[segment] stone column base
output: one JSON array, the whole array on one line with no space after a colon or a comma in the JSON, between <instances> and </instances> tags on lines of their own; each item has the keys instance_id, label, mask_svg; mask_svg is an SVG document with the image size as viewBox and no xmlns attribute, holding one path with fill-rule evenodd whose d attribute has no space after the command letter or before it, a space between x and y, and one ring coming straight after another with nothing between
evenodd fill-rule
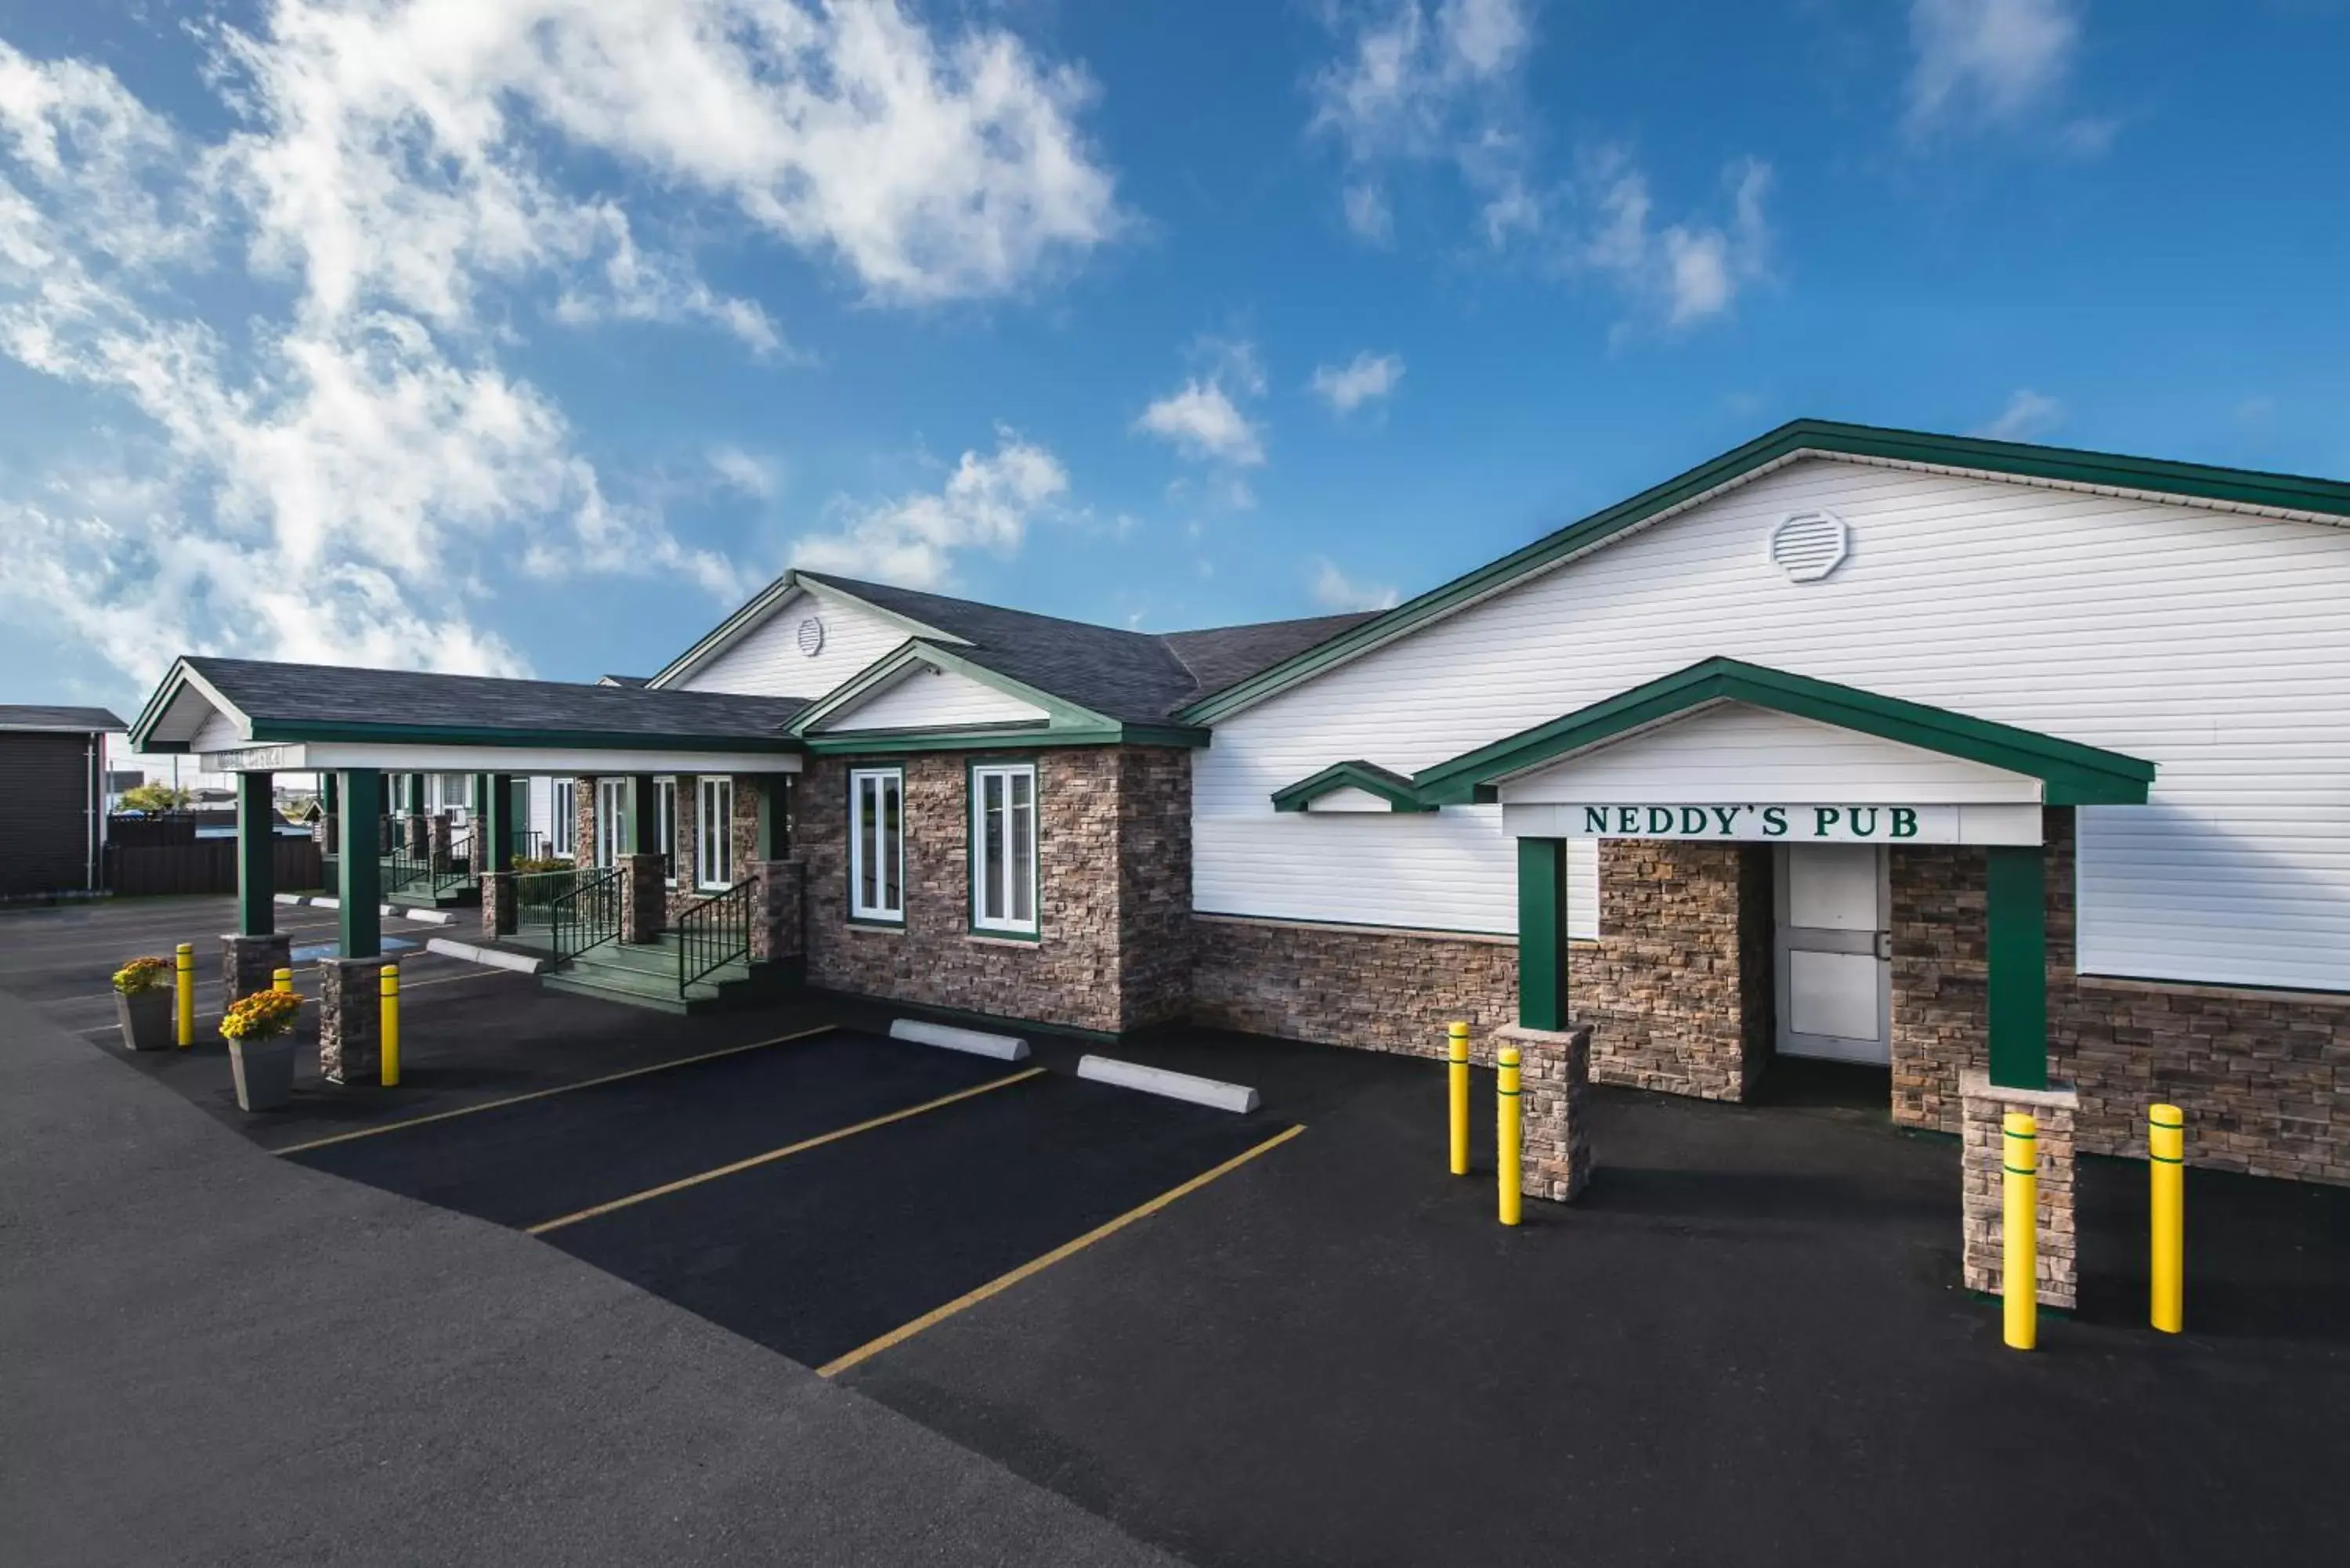
<instances>
[{"instance_id":1,"label":"stone column base","mask_svg":"<svg viewBox=\"0 0 2350 1568\"><path fill-rule=\"evenodd\" d=\"M420 815L411 815L400 820L400 843L407 857L415 859L425 859L431 852L431 830L429 819Z\"/></svg>"},{"instance_id":2,"label":"stone column base","mask_svg":"<svg viewBox=\"0 0 2350 1568\"><path fill-rule=\"evenodd\" d=\"M380 1084L380 971L390 959L380 957L322 960L320 964L321 979L318 1032L321 1073L331 1083L353 1086Z\"/></svg>"},{"instance_id":3,"label":"stone column base","mask_svg":"<svg viewBox=\"0 0 2350 1568\"><path fill-rule=\"evenodd\" d=\"M1993 1086L1981 1070L1961 1074L1963 1278L1967 1289L1995 1295L2002 1292L2003 1232L2002 1116L2009 1112L2024 1112L2036 1117L2039 1168L2037 1196L2037 1299L2042 1305L2069 1310L2076 1305L2077 1278L2074 1137L2079 1096L2072 1085L2054 1085L2044 1091Z\"/></svg>"},{"instance_id":4,"label":"stone column base","mask_svg":"<svg viewBox=\"0 0 2350 1568\"><path fill-rule=\"evenodd\" d=\"M1587 1024L1555 1033L1510 1024L1495 1031L1495 1038L1520 1047L1523 1131L1521 1189L1523 1195L1558 1202L1573 1201L1587 1186L1591 1168L1587 1114L1591 1028Z\"/></svg>"},{"instance_id":5,"label":"stone column base","mask_svg":"<svg viewBox=\"0 0 2350 1568\"><path fill-rule=\"evenodd\" d=\"M664 882L665 859L658 853L634 853L617 857L617 868L620 874L620 941L627 943L651 943L660 941L667 924L667 896Z\"/></svg>"},{"instance_id":6,"label":"stone column base","mask_svg":"<svg viewBox=\"0 0 2350 1568\"><path fill-rule=\"evenodd\" d=\"M482 878L482 927L484 937L492 939L514 934L517 928L516 895L514 884L515 874L510 872L485 873Z\"/></svg>"},{"instance_id":7,"label":"stone column base","mask_svg":"<svg viewBox=\"0 0 2350 1568\"><path fill-rule=\"evenodd\" d=\"M286 934L246 935L228 932L223 935L221 974L227 1005L255 992L270 989L274 983L276 969L290 966L290 936Z\"/></svg>"},{"instance_id":8,"label":"stone column base","mask_svg":"<svg viewBox=\"0 0 2350 1568\"><path fill-rule=\"evenodd\" d=\"M780 961L798 959L804 955L803 915L806 865L797 859L751 862L744 873L756 878L759 888L754 898L750 935L751 955L754 961Z\"/></svg>"},{"instance_id":9,"label":"stone column base","mask_svg":"<svg viewBox=\"0 0 2350 1568\"><path fill-rule=\"evenodd\" d=\"M434 814L426 819L428 826L428 851L430 863L435 870L450 870L453 836L453 820L451 814L443 812Z\"/></svg>"}]
</instances>

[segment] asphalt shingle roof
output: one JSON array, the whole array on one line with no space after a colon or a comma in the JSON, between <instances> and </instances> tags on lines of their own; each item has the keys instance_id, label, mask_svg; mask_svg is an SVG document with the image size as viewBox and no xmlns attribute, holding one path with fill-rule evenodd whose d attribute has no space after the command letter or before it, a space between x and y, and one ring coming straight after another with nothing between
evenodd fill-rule
<instances>
[{"instance_id":1,"label":"asphalt shingle roof","mask_svg":"<svg viewBox=\"0 0 2350 1568\"><path fill-rule=\"evenodd\" d=\"M988 669L1123 722L1159 722L1193 701L1234 683L1368 618L1367 613L1165 634L1123 630L804 570L799 578L825 585L969 643L951 651Z\"/></svg>"},{"instance_id":2,"label":"asphalt shingle roof","mask_svg":"<svg viewBox=\"0 0 2350 1568\"><path fill-rule=\"evenodd\" d=\"M37 704L21 705L0 704L0 731L44 731L78 732L122 732L128 728L122 720L105 708Z\"/></svg>"},{"instance_id":3,"label":"asphalt shingle roof","mask_svg":"<svg viewBox=\"0 0 2350 1568\"><path fill-rule=\"evenodd\" d=\"M255 722L286 726L366 724L482 732L529 731L728 741L776 739L809 700L224 659L191 656L184 664Z\"/></svg>"}]
</instances>

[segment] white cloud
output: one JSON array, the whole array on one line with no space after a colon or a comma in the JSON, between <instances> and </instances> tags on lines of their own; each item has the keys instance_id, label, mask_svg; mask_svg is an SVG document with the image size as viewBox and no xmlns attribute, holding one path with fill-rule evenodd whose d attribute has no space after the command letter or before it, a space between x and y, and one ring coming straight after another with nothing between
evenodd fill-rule
<instances>
[{"instance_id":1,"label":"white cloud","mask_svg":"<svg viewBox=\"0 0 2350 1568\"><path fill-rule=\"evenodd\" d=\"M1584 239L1575 262L1616 278L1635 298L1648 303L1672 328L1686 327L1729 312L1745 285L1768 275L1771 237L1763 205L1773 176L1770 165L1751 158L1733 162L1723 173L1730 198L1730 215L1719 225L1692 220L1656 228L1652 223L1653 202L1645 175L1618 151L1596 157L1588 172L1599 220Z\"/></svg>"},{"instance_id":2,"label":"white cloud","mask_svg":"<svg viewBox=\"0 0 2350 1568\"><path fill-rule=\"evenodd\" d=\"M2012 122L2052 99L2067 76L2081 34L2077 0L1912 0L1909 29L1915 58L1908 84L1908 125L1914 133L1957 122Z\"/></svg>"},{"instance_id":3,"label":"white cloud","mask_svg":"<svg viewBox=\"0 0 2350 1568\"><path fill-rule=\"evenodd\" d=\"M1252 344L1210 338L1195 347L1194 357L1207 360L1210 368L1149 405L1134 422L1133 430L1168 441L1186 458L1236 467L1259 466L1265 461L1263 428L1246 414L1241 401L1263 397L1266 385L1264 374ZM1224 504L1237 508L1253 504L1253 496L1244 484L1233 478L1222 493Z\"/></svg>"},{"instance_id":4,"label":"white cloud","mask_svg":"<svg viewBox=\"0 0 2350 1568\"><path fill-rule=\"evenodd\" d=\"M662 573L732 596L745 580L733 561L676 539L653 504L599 469L555 399L508 367L507 352L534 322L583 329L611 321L714 327L763 358L790 358L782 328L757 301L722 293L700 276L681 240L724 216L816 259L877 304L914 304L1017 291L1117 233L1111 182L1075 129L1090 88L988 24L935 34L889 0L270 0L252 31L206 23L194 31L231 129L208 140L180 129L95 64L34 60L0 43L0 353L92 399L107 458L13 453L0 490L0 598L60 625L140 680L182 649L514 671L525 661L489 622L488 575L510 561L540 574Z\"/></svg>"},{"instance_id":5,"label":"white cloud","mask_svg":"<svg viewBox=\"0 0 2350 1568\"><path fill-rule=\"evenodd\" d=\"M1374 355L1363 349L1346 366L1323 365L1316 368L1310 382L1311 389L1325 399L1336 412L1349 413L1368 400L1388 397L1402 378L1405 367L1399 354Z\"/></svg>"},{"instance_id":6,"label":"white cloud","mask_svg":"<svg viewBox=\"0 0 2350 1568\"><path fill-rule=\"evenodd\" d=\"M2026 441L2035 440L2054 431L2062 423L2065 410L2061 401L2026 388L2015 391L1997 417L1970 433L1998 440Z\"/></svg>"},{"instance_id":7,"label":"white cloud","mask_svg":"<svg viewBox=\"0 0 2350 1568\"><path fill-rule=\"evenodd\" d=\"M967 450L941 488L861 505L836 504L844 519L833 531L802 536L792 547L792 565L919 588L933 587L951 582L955 553L978 548L1005 556L1018 550L1029 522L1054 514L1070 485L1066 471L1052 452L1002 429L993 455Z\"/></svg>"},{"instance_id":8,"label":"white cloud","mask_svg":"<svg viewBox=\"0 0 2350 1568\"><path fill-rule=\"evenodd\" d=\"M1311 590L1315 603L1326 610L1336 612L1370 609L1378 610L1392 608L1399 602L1399 591L1394 587L1357 582L1327 557L1316 557Z\"/></svg>"},{"instance_id":9,"label":"white cloud","mask_svg":"<svg viewBox=\"0 0 2350 1568\"><path fill-rule=\"evenodd\" d=\"M1341 53L1308 84L1315 106L1310 130L1339 142L1351 171L1342 196L1348 227L1366 241L1384 244L1392 234L1392 208L1378 171L1389 164L1451 162L1487 202L1515 185L1523 142L1514 127L1523 114L1519 76L1533 42L1523 0L1397 0L1392 4L1364 4L1331 11L1329 20L1341 37Z\"/></svg>"},{"instance_id":10,"label":"white cloud","mask_svg":"<svg viewBox=\"0 0 2350 1568\"><path fill-rule=\"evenodd\" d=\"M772 459L758 456L730 443L721 443L711 448L704 456L714 474L727 488L761 501L772 499L780 490L781 479L777 465Z\"/></svg>"}]
</instances>

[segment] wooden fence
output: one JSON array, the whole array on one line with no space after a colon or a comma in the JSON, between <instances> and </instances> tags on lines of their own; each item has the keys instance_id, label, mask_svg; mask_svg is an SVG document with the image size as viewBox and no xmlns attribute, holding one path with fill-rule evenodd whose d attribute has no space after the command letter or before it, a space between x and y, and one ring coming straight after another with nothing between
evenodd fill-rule
<instances>
[{"instance_id":1,"label":"wooden fence","mask_svg":"<svg viewBox=\"0 0 2350 1568\"><path fill-rule=\"evenodd\" d=\"M106 885L119 896L234 893L237 889L236 839L208 838L171 845L143 846L109 842L106 848ZM280 836L273 838L273 880L276 890L296 891L320 888L323 885L322 857L315 840Z\"/></svg>"}]
</instances>

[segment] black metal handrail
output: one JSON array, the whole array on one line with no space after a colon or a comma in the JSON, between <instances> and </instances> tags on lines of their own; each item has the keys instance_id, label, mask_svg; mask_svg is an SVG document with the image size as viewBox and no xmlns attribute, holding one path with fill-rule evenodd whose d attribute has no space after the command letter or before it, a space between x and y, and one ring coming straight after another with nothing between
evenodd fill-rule
<instances>
[{"instance_id":1,"label":"black metal handrail","mask_svg":"<svg viewBox=\"0 0 2350 1568\"><path fill-rule=\"evenodd\" d=\"M435 895L465 886L473 880L474 874L472 863L473 838L470 834L452 837L445 856L433 871L432 886Z\"/></svg>"},{"instance_id":2,"label":"black metal handrail","mask_svg":"<svg viewBox=\"0 0 2350 1568\"><path fill-rule=\"evenodd\" d=\"M751 951L750 930L754 882L745 881L684 908L671 923L678 940L680 995L692 984L737 960L747 961Z\"/></svg>"},{"instance_id":3,"label":"black metal handrail","mask_svg":"<svg viewBox=\"0 0 2350 1568\"><path fill-rule=\"evenodd\" d=\"M510 836L510 854L515 860L541 860L548 857L546 844L547 836L544 831L525 828L513 831Z\"/></svg>"},{"instance_id":4,"label":"black metal handrail","mask_svg":"<svg viewBox=\"0 0 2350 1568\"><path fill-rule=\"evenodd\" d=\"M573 886L556 894L548 905L554 949L558 957L571 958L617 938L620 929L621 875L618 869L573 873Z\"/></svg>"},{"instance_id":5,"label":"black metal handrail","mask_svg":"<svg viewBox=\"0 0 2350 1568\"><path fill-rule=\"evenodd\" d=\"M381 890L387 894L403 889L432 877L434 870L429 858L411 856L402 847L395 847L382 857Z\"/></svg>"}]
</instances>

